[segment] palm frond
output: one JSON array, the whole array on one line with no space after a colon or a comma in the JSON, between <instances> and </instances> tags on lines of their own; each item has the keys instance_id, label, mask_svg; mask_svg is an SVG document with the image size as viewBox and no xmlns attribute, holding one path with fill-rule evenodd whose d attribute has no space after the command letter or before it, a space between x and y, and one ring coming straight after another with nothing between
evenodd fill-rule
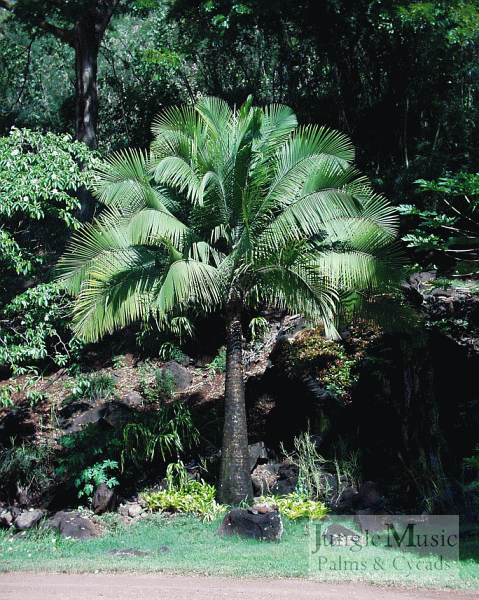
<instances>
[{"instance_id":1,"label":"palm frond","mask_svg":"<svg viewBox=\"0 0 479 600\"><path fill-rule=\"evenodd\" d=\"M158 280L157 256L144 248L130 247L125 249L103 253L88 270L77 296L73 317L74 331L87 341L94 341L106 333L110 333L141 318L151 309L151 294Z\"/></svg>"},{"instance_id":2,"label":"palm frond","mask_svg":"<svg viewBox=\"0 0 479 600\"><path fill-rule=\"evenodd\" d=\"M143 210L132 217L127 226L127 234L131 244L138 244L150 246L161 244L163 240L167 240L174 246L178 248L182 248L191 233L188 227L169 212L156 210Z\"/></svg>"},{"instance_id":3,"label":"palm frond","mask_svg":"<svg viewBox=\"0 0 479 600\"><path fill-rule=\"evenodd\" d=\"M168 200L162 192L154 189L151 185L151 177L149 173L149 157L140 151L130 150L125 150L117 153L108 158L96 168L93 180L93 186L95 194L101 202L107 205L115 203L133 212L144 207L154 208L165 210L165 199L167 204Z\"/></svg>"},{"instance_id":4,"label":"palm frond","mask_svg":"<svg viewBox=\"0 0 479 600\"><path fill-rule=\"evenodd\" d=\"M201 180L199 176L192 167L182 158L174 156L169 156L162 159L153 170L154 176L157 182L166 184L171 187L176 189L180 193L186 193L187 197L194 202L198 200L198 191L201 184Z\"/></svg>"},{"instance_id":5,"label":"palm frond","mask_svg":"<svg viewBox=\"0 0 479 600\"><path fill-rule=\"evenodd\" d=\"M233 113L226 102L218 98L212 97L206 97L197 101L195 107L198 114L202 116L205 124L208 128L209 136L213 143L219 146L224 154L228 152L228 138L231 131L233 117Z\"/></svg>"},{"instance_id":6,"label":"palm frond","mask_svg":"<svg viewBox=\"0 0 479 600\"><path fill-rule=\"evenodd\" d=\"M176 307L189 304L198 305L202 310L209 311L221 302L221 290L216 267L191 259L175 261L155 288L153 307L163 313L171 312Z\"/></svg>"}]
</instances>

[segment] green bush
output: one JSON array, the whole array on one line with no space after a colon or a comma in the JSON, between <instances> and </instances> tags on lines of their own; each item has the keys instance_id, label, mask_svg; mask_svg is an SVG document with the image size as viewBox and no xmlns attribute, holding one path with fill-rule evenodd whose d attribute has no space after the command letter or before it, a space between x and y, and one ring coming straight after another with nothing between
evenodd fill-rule
<instances>
[{"instance_id":1,"label":"green bush","mask_svg":"<svg viewBox=\"0 0 479 600\"><path fill-rule=\"evenodd\" d=\"M468 275L477 273L479 269L475 255L479 246L479 174L460 173L455 175L447 174L436 181L417 180L416 183L422 192L428 193L428 208L421 208L411 205L400 205L398 209L408 220L408 233L402 238L408 247L420 253L418 260L422 261L421 268L437 268L442 266L436 264L438 259L454 273Z\"/></svg>"},{"instance_id":2,"label":"green bush","mask_svg":"<svg viewBox=\"0 0 479 600\"><path fill-rule=\"evenodd\" d=\"M149 402L166 402L172 399L174 394L175 380L173 374L168 371L163 371L158 369L153 372L154 379L153 383L149 385L144 380L141 386L144 395Z\"/></svg>"},{"instance_id":3,"label":"green bush","mask_svg":"<svg viewBox=\"0 0 479 600\"><path fill-rule=\"evenodd\" d=\"M73 141L70 136L12 128L8 136L0 138L0 311L4 316L0 321L0 364L8 365L16 376L38 367L39 363L52 362L64 367L70 359L72 352L69 342L71 336L65 316L69 305L69 299L57 283L48 282L50 272L48 266L52 264L70 229L77 227L78 223L74 215L79 206L78 199L71 193L85 183L89 169L80 170L79 164L93 165L94 156L85 145Z\"/></svg>"},{"instance_id":4,"label":"green bush","mask_svg":"<svg viewBox=\"0 0 479 600\"><path fill-rule=\"evenodd\" d=\"M214 377L218 371L223 372L226 370L226 347L224 346L220 348L217 356L213 360L212 362L205 365L206 368L210 377Z\"/></svg>"},{"instance_id":5,"label":"green bush","mask_svg":"<svg viewBox=\"0 0 479 600\"><path fill-rule=\"evenodd\" d=\"M123 428L123 449L121 453L121 461L122 471L133 468L146 467L156 461L166 461L181 454L184 450L198 442L198 431L193 422L189 409L183 402L172 402L161 406L157 412L140 414Z\"/></svg>"},{"instance_id":6,"label":"green bush","mask_svg":"<svg viewBox=\"0 0 479 600\"><path fill-rule=\"evenodd\" d=\"M280 514L294 520L299 518L320 519L330 512L326 505L319 501L314 501L301 494L295 493L283 497L279 496L274 496L262 497L262 502L268 504L278 506Z\"/></svg>"},{"instance_id":7,"label":"green bush","mask_svg":"<svg viewBox=\"0 0 479 600\"><path fill-rule=\"evenodd\" d=\"M94 374L90 375L81 375L72 383L65 387L70 390L69 396L65 399L65 403L69 402L73 400L86 399L94 401L107 398L111 396L115 388L115 382L112 376L108 375Z\"/></svg>"},{"instance_id":8,"label":"green bush","mask_svg":"<svg viewBox=\"0 0 479 600\"><path fill-rule=\"evenodd\" d=\"M167 486L165 490L157 492L147 492L142 495L143 500L151 511L190 513L201 516L205 520L211 520L216 518L226 511L226 507L217 503L215 499L216 493L215 487L201 480L200 482L190 479L182 462L169 464L167 471Z\"/></svg>"},{"instance_id":9,"label":"green bush","mask_svg":"<svg viewBox=\"0 0 479 600\"><path fill-rule=\"evenodd\" d=\"M15 445L12 439L12 447L4 450L0 452L0 496L6 496L10 498L13 491L19 489L28 497L33 493L41 491L47 484L53 480L54 474L51 461L52 451L48 446L23 443L20 445Z\"/></svg>"},{"instance_id":10,"label":"green bush","mask_svg":"<svg viewBox=\"0 0 479 600\"><path fill-rule=\"evenodd\" d=\"M169 462L198 441L198 432L192 421L189 409L185 404L176 402L162 405L157 411L132 414L128 421L119 424L114 428L103 431L95 424L87 424L79 431L61 437L58 442L64 450L63 456L58 459L57 475L65 477L73 486L84 481L85 474L92 478L100 465L109 465L104 461L114 461L121 466L119 477L130 480L144 478L151 471L157 472Z\"/></svg>"},{"instance_id":11,"label":"green bush","mask_svg":"<svg viewBox=\"0 0 479 600\"><path fill-rule=\"evenodd\" d=\"M119 483L115 476L107 474L107 471L112 470L117 470L119 466L118 462L107 459L93 465L83 470L75 480L74 483L78 490L78 497L86 496L91 503L94 490L102 483L105 483L110 489L119 484Z\"/></svg>"}]
</instances>

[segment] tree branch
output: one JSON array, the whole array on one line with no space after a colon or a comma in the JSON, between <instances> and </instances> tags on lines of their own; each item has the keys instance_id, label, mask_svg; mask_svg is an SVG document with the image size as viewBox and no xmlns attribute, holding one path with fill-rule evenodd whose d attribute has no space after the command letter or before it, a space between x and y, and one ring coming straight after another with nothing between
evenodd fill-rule
<instances>
[{"instance_id":1,"label":"tree branch","mask_svg":"<svg viewBox=\"0 0 479 600\"><path fill-rule=\"evenodd\" d=\"M121 0L113 0L108 8L104 9L104 15L102 21L98 23L98 27L97 31L101 36L104 33L110 21L112 16L119 4Z\"/></svg>"}]
</instances>

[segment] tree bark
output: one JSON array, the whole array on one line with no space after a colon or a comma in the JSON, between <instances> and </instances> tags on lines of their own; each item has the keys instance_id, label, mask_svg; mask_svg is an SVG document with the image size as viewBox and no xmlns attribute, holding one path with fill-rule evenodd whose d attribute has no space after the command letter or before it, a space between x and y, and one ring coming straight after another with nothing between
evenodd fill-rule
<instances>
[{"instance_id":1,"label":"tree bark","mask_svg":"<svg viewBox=\"0 0 479 600\"><path fill-rule=\"evenodd\" d=\"M97 31L97 25L92 15L88 15L85 19L75 24L72 34L70 45L75 50L75 71L76 75L75 82L76 100L75 133L76 140L84 143L92 150L96 150L98 146L97 130L99 101L98 96L97 81L98 59L99 50L104 31ZM89 222L93 219L96 203L95 199L90 191L83 186L77 191L81 207L75 216L82 222Z\"/></svg>"},{"instance_id":2,"label":"tree bark","mask_svg":"<svg viewBox=\"0 0 479 600\"><path fill-rule=\"evenodd\" d=\"M219 503L235 506L239 505L242 501L251 502L253 498L253 493L249 461L248 442L242 352L241 301L237 301L228 303L226 310L227 343L226 350L225 414L218 494Z\"/></svg>"},{"instance_id":3,"label":"tree bark","mask_svg":"<svg viewBox=\"0 0 479 600\"><path fill-rule=\"evenodd\" d=\"M104 31L98 32L95 21L91 15L84 20L76 24L70 45L75 49L76 92L76 119L75 128L77 140L86 144L90 149L95 150L98 146L97 134L98 112L97 71L99 49Z\"/></svg>"}]
</instances>

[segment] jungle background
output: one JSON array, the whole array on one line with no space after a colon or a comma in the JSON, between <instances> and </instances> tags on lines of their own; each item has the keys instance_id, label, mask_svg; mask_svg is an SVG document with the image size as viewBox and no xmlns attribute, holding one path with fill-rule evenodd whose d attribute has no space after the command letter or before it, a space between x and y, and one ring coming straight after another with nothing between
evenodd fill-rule
<instances>
[{"instance_id":1,"label":"jungle background","mask_svg":"<svg viewBox=\"0 0 479 600\"><path fill-rule=\"evenodd\" d=\"M69 327L69 298L52 276L70 232L101 210L84 191L94 162L114 151L130 147L147 149L152 139L151 122L163 107L193 102L202 95L215 95L239 107L251 93L257 106L280 102L291 107L301 123L326 125L348 134L355 145L357 166L402 214L401 234L407 265L401 301L414 316L403 328L389 331L360 321L345 328L341 344L327 341L320 330L302 330L284 345L276 343L283 334L286 316L265 305L245 317L246 353L250 366L247 386L251 442L264 441L272 457L300 451L293 441L306 432L328 465L321 467L357 485L373 479L395 510L461 513L473 521L479 509L479 399L475 377L479 359L478 245L479 164L478 97L479 5L476 1L412 2L403 0L281 1L175 0L75 1L51 4L48 12L35 0L0 1L0 389L0 492L3 503L47 502L44 491L59 485L85 500L91 497L92 485L104 480L131 492L163 476L173 458L200 465L202 477L215 481L215 454L221 442L222 315L196 316L193 337L179 323L166 338L159 335L154 322L144 322L92 345L73 338ZM64 32L87 26L85 14L95 25L98 55L92 114L79 107L83 74L77 69L78 44ZM72 415L132 394L126 427L113 421L70 431ZM175 360L194 373L196 389L175 392L173 382L158 369ZM94 128L86 133L82 125L89 116Z\"/></svg>"}]
</instances>

